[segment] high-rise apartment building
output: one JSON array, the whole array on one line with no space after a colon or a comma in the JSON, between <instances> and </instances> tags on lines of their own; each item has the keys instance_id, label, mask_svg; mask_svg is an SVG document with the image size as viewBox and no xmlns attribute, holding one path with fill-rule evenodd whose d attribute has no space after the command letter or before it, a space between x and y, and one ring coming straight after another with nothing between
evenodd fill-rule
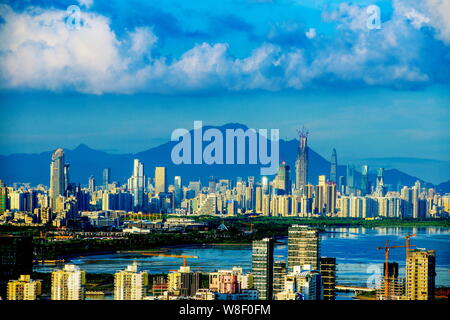
<instances>
[{"instance_id":1,"label":"high-rise apartment building","mask_svg":"<svg viewBox=\"0 0 450 320\"><path fill-rule=\"evenodd\" d=\"M2 180L0 180L0 214L5 212L7 208L8 192L8 191L7 187L3 184Z\"/></svg>"},{"instance_id":2,"label":"high-rise apartment building","mask_svg":"<svg viewBox=\"0 0 450 320\"><path fill-rule=\"evenodd\" d=\"M138 268L137 264L132 264L124 270L115 273L114 280L114 300L143 300L146 295L146 292L148 284L148 276L147 272L138 272Z\"/></svg>"},{"instance_id":3,"label":"high-rise apartment building","mask_svg":"<svg viewBox=\"0 0 450 320\"><path fill-rule=\"evenodd\" d=\"M320 257L320 269L323 291L323 300L335 300L336 296L336 289L335 291L336 283L336 258L328 257Z\"/></svg>"},{"instance_id":4,"label":"high-rise apartment building","mask_svg":"<svg viewBox=\"0 0 450 320\"><path fill-rule=\"evenodd\" d=\"M434 299L435 293L435 278L436 274L435 270L436 258L434 250L414 249L416 250L409 250L406 260L406 299L411 300L429 300Z\"/></svg>"},{"instance_id":5,"label":"high-rise apartment building","mask_svg":"<svg viewBox=\"0 0 450 320\"><path fill-rule=\"evenodd\" d=\"M303 267L297 266L294 267L292 272L288 273L285 278L285 286L284 291L276 294L275 299L278 300L321 300L322 296L321 283L321 276L319 272L320 271L312 270L310 265L304 265Z\"/></svg>"},{"instance_id":6,"label":"high-rise apartment building","mask_svg":"<svg viewBox=\"0 0 450 320\"><path fill-rule=\"evenodd\" d=\"M260 300L272 300L273 294L273 264L274 242L272 238L263 238L265 239L253 241L252 252L252 268L253 280L254 288L258 290Z\"/></svg>"},{"instance_id":7,"label":"high-rise apartment building","mask_svg":"<svg viewBox=\"0 0 450 320\"><path fill-rule=\"evenodd\" d=\"M285 277L287 273L287 266L285 261L276 261L274 262L273 275L273 293L274 297L277 293L284 291L284 287Z\"/></svg>"},{"instance_id":8,"label":"high-rise apartment building","mask_svg":"<svg viewBox=\"0 0 450 320\"><path fill-rule=\"evenodd\" d=\"M57 270L52 272L51 297L52 300L84 300L84 287L86 282L85 277L86 276L85 272L75 265L71 264L66 264L62 270Z\"/></svg>"},{"instance_id":9,"label":"high-rise apartment building","mask_svg":"<svg viewBox=\"0 0 450 320\"><path fill-rule=\"evenodd\" d=\"M7 287L7 300L36 300L42 292L42 281L38 280L32 280L30 275L20 275L19 280L9 280Z\"/></svg>"},{"instance_id":10,"label":"high-rise apartment building","mask_svg":"<svg viewBox=\"0 0 450 320\"><path fill-rule=\"evenodd\" d=\"M3 234L5 235L0 235L0 295L4 300L6 297L7 285L10 280L16 280L23 274L31 274L32 272L33 255L32 238L24 236L18 236Z\"/></svg>"},{"instance_id":11,"label":"high-rise apartment building","mask_svg":"<svg viewBox=\"0 0 450 320\"><path fill-rule=\"evenodd\" d=\"M311 270L320 270L320 242L318 230L304 225L291 225L288 230L288 272L292 272L293 268L296 266L311 265Z\"/></svg>"},{"instance_id":12,"label":"high-rise apartment building","mask_svg":"<svg viewBox=\"0 0 450 320\"><path fill-rule=\"evenodd\" d=\"M65 191L65 177L64 170L65 172L64 157L64 153L63 149L59 148L53 153L50 168L50 188L49 193L51 200L51 204L52 208L56 208L56 201L58 197L64 195Z\"/></svg>"},{"instance_id":13,"label":"high-rise apartment building","mask_svg":"<svg viewBox=\"0 0 450 320\"><path fill-rule=\"evenodd\" d=\"M167 183L166 168L164 167L155 167L155 194L163 193L167 192Z\"/></svg>"},{"instance_id":14,"label":"high-rise apartment building","mask_svg":"<svg viewBox=\"0 0 450 320\"><path fill-rule=\"evenodd\" d=\"M168 290L173 294L178 296L189 297L194 296L200 287L200 272L191 272L190 267L188 266L181 266L179 271L170 272L168 275Z\"/></svg>"}]
</instances>

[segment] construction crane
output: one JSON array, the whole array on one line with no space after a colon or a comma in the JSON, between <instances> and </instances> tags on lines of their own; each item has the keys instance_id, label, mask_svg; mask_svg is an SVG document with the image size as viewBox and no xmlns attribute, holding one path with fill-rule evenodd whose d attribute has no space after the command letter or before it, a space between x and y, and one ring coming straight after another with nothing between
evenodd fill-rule
<instances>
[{"instance_id":1,"label":"construction crane","mask_svg":"<svg viewBox=\"0 0 450 320\"><path fill-rule=\"evenodd\" d=\"M406 259L408 258L409 254L409 247L411 246L410 243L410 238L414 237L417 235L415 234L409 234L404 237L406 242L405 246L406 248Z\"/></svg>"},{"instance_id":2,"label":"construction crane","mask_svg":"<svg viewBox=\"0 0 450 320\"><path fill-rule=\"evenodd\" d=\"M197 259L198 257L199 256L181 255L168 254L154 253L141 253L142 255L149 256L160 256L165 257L182 258L183 260L183 266L187 266L187 258L192 258Z\"/></svg>"},{"instance_id":3,"label":"construction crane","mask_svg":"<svg viewBox=\"0 0 450 320\"><path fill-rule=\"evenodd\" d=\"M383 247L377 247L377 250L384 250L385 252L385 257L384 276L384 298L387 300L389 296L389 253L390 249L399 248L407 248L406 250L410 249L408 248L415 245L409 245L409 238L407 238L407 245L401 246L389 246L389 240L386 240L386 245Z\"/></svg>"}]
</instances>

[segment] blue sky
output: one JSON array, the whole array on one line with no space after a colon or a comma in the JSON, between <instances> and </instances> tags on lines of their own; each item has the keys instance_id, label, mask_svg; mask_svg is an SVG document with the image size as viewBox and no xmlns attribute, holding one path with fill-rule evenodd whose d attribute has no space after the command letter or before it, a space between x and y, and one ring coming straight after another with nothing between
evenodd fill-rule
<instances>
[{"instance_id":1,"label":"blue sky","mask_svg":"<svg viewBox=\"0 0 450 320\"><path fill-rule=\"evenodd\" d=\"M81 143L110 152L137 152L169 140L171 131L179 127L191 128L194 120L203 120L204 124L220 125L230 122L239 122L255 128L279 128L282 137L294 138L296 127L305 124L310 130L312 147L327 157L334 146L343 160L385 157L415 157L450 161L449 135L450 77L450 23L445 15L450 9L450 1L428 0L365 1L259 0L197 1L120 1L72 0L68 1L3 1L0 8L0 154L46 151L60 146L71 148ZM381 30L367 29L367 6L373 3L381 8ZM68 29L66 8L74 3L81 8L81 28Z\"/></svg>"}]
</instances>

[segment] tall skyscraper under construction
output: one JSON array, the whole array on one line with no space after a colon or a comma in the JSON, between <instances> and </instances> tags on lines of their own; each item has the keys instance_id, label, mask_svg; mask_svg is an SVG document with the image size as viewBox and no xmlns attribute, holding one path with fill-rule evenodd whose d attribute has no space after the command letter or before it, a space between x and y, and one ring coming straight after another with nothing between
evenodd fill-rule
<instances>
[{"instance_id":1,"label":"tall skyscraper under construction","mask_svg":"<svg viewBox=\"0 0 450 320\"><path fill-rule=\"evenodd\" d=\"M304 127L300 130L298 130L299 140L299 144L297 153L296 166L296 190L302 191L303 187L307 184L308 174L308 148L307 144L308 132Z\"/></svg>"}]
</instances>

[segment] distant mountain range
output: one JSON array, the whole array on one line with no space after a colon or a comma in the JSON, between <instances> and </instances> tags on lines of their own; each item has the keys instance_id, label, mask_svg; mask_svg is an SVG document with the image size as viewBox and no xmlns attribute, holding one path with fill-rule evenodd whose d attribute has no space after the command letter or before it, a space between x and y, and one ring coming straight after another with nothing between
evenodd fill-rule
<instances>
[{"instance_id":1,"label":"distant mountain range","mask_svg":"<svg viewBox=\"0 0 450 320\"><path fill-rule=\"evenodd\" d=\"M132 175L133 159L137 158L144 163L146 176L154 177L154 166L166 166L168 178L171 184L175 175L181 176L185 185L190 181L199 180L206 184L210 176L226 179L233 179L237 177L260 176L260 165L239 164L229 165L174 165L171 160L171 151L176 142L170 141L156 147L134 154L112 154L92 149L82 143L73 150L65 149L65 161L70 164L70 181L86 185L90 175L94 175L98 185L102 184L102 170L107 167L111 169L112 180L122 183ZM40 184L49 185L49 166L53 150L37 154L14 154L6 156L0 156L0 178L8 184L15 182L28 182L34 185ZM330 162L309 147L309 174L308 181L316 185L318 176L324 174L329 176L330 168ZM395 191L398 184L412 186L418 179L425 185L432 185L420 179L393 168L385 171L385 183L390 184ZM293 139L288 141L280 139L280 162L284 161L291 166L291 179L295 178L295 163L298 141ZM225 129L248 129L244 125L233 123L217 127L206 126L202 129L217 128L225 135ZM346 165L338 165L338 176L346 176ZM440 185L443 192L450 192L450 181ZM370 175L370 181L375 182L375 172ZM360 181L360 174L356 171L356 182Z\"/></svg>"},{"instance_id":2,"label":"distant mountain range","mask_svg":"<svg viewBox=\"0 0 450 320\"><path fill-rule=\"evenodd\" d=\"M366 164L373 168L380 167L387 169L395 168L401 171L406 172L414 176L419 176L423 179L432 183L438 183L450 178L450 163L449 161L421 158L399 157L388 157L384 158L375 158L351 159L352 163L361 164Z\"/></svg>"}]
</instances>

